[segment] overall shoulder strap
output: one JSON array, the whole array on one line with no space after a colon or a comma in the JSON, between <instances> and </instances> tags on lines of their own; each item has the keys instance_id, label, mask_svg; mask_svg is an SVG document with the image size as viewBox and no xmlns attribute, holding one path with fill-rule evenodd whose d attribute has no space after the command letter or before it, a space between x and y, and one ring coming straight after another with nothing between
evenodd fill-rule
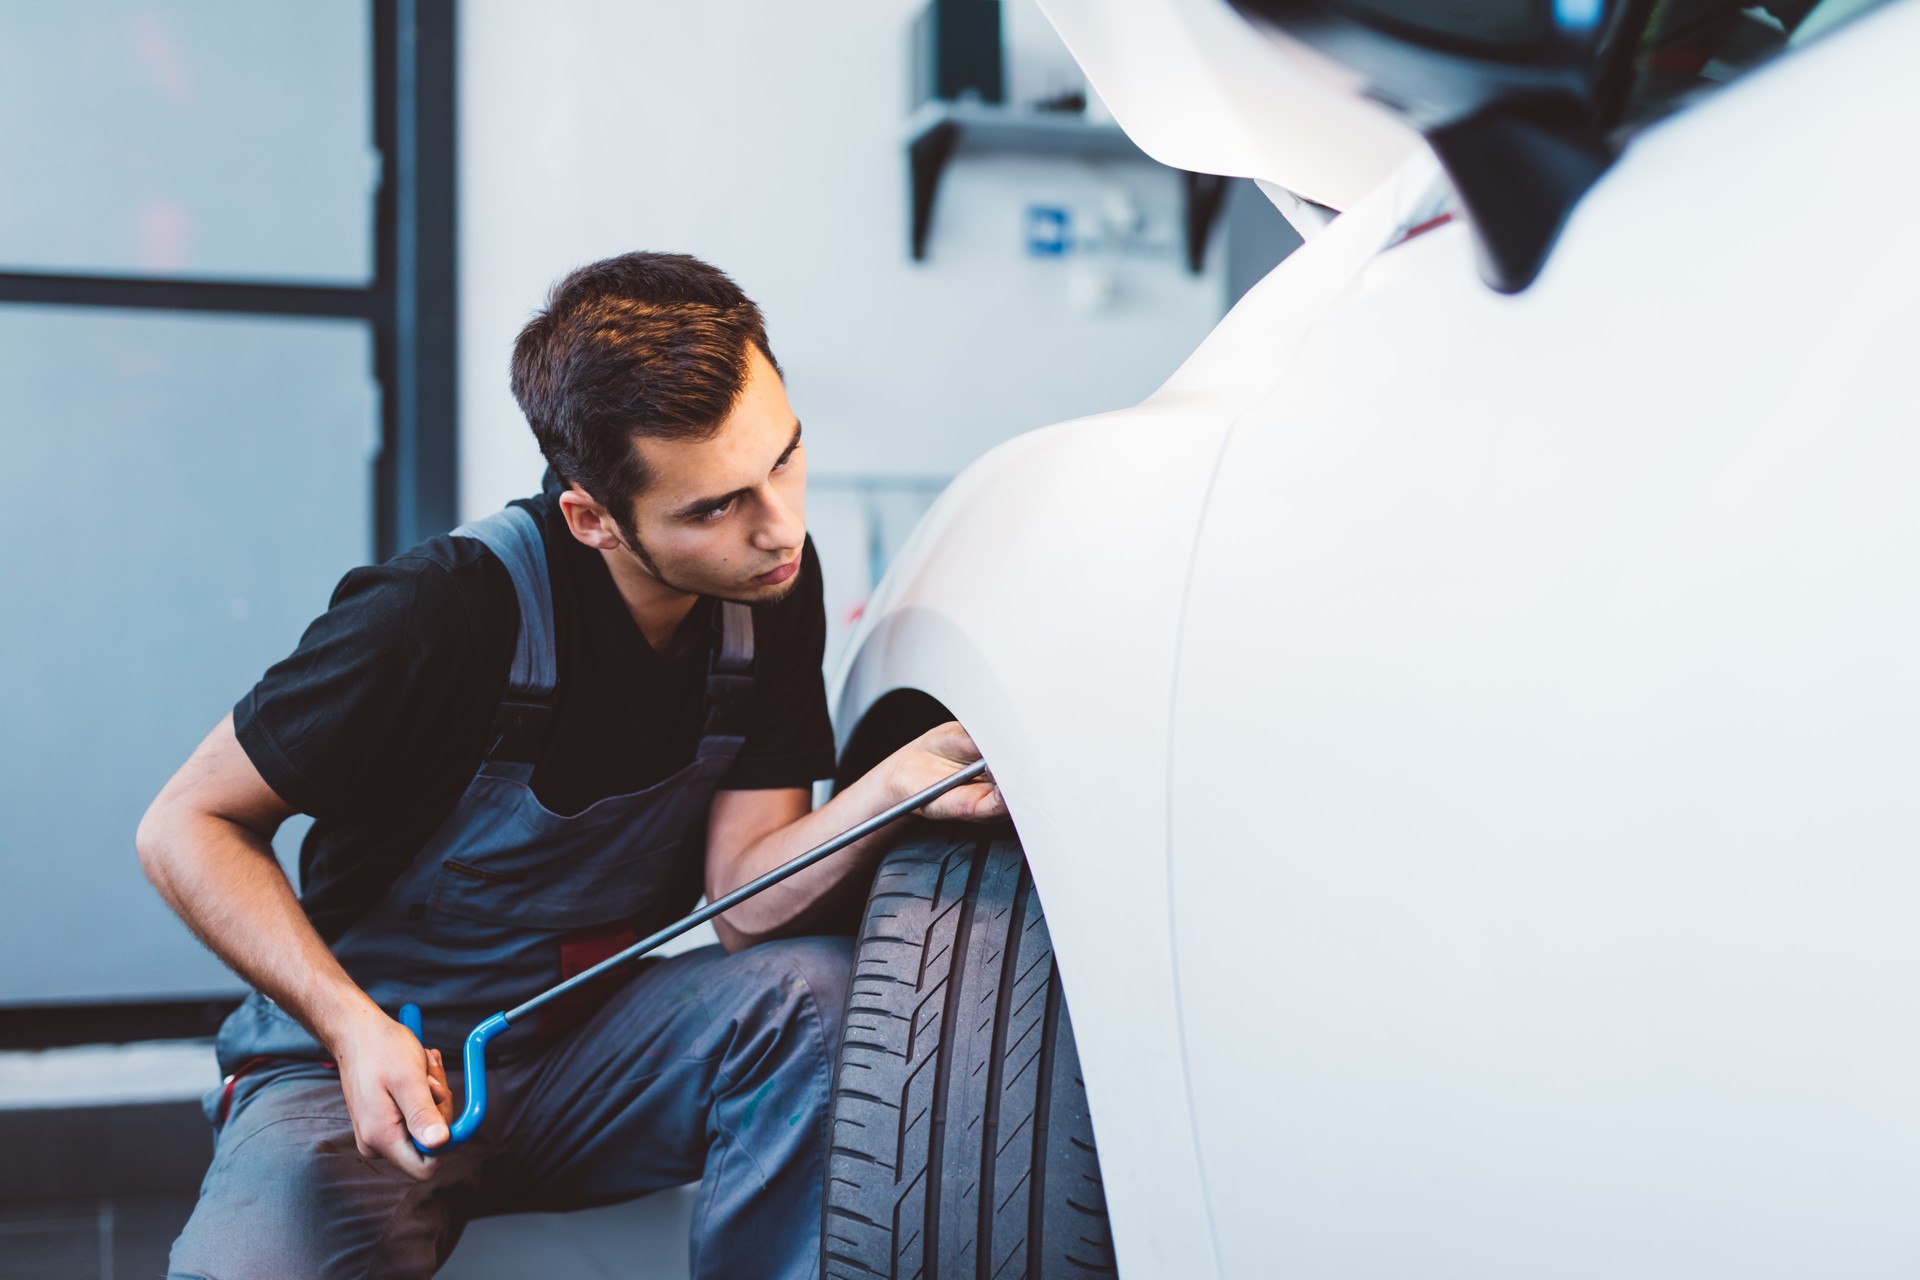
<instances>
[{"instance_id":1,"label":"overall shoulder strap","mask_svg":"<svg viewBox=\"0 0 1920 1280\"><path fill-rule=\"evenodd\" d=\"M453 535L481 541L503 564L513 581L520 621L507 688L496 713L488 759L525 764L529 773L539 758L552 716L557 680L552 595L544 542L537 519L523 507L510 507L454 529Z\"/></svg>"},{"instance_id":2,"label":"overall shoulder strap","mask_svg":"<svg viewBox=\"0 0 1920 1280\"><path fill-rule=\"evenodd\" d=\"M744 712L754 685L753 671L755 652L752 610L748 605L732 602L721 602L716 614L719 635L707 677L707 714L704 735L726 737L744 735Z\"/></svg>"}]
</instances>

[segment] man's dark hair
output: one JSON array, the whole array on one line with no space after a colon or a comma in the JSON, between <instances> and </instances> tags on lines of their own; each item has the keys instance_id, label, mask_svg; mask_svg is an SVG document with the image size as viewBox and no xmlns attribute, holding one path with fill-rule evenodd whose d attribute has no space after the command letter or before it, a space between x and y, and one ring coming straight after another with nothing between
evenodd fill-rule
<instances>
[{"instance_id":1,"label":"man's dark hair","mask_svg":"<svg viewBox=\"0 0 1920 1280\"><path fill-rule=\"evenodd\" d=\"M607 507L627 534L632 502L649 481L633 437L695 440L710 437L741 396L750 371L750 349L758 349L777 371L760 310L726 274L693 256L636 251L577 268L553 287L545 306L520 332L512 355L511 388L554 472Z\"/></svg>"}]
</instances>

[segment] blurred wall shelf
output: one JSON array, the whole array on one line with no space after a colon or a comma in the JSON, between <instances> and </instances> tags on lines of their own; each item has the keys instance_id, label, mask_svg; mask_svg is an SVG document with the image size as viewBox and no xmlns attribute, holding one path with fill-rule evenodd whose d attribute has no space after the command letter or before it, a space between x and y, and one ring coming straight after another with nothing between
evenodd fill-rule
<instances>
[{"instance_id":1,"label":"blurred wall shelf","mask_svg":"<svg viewBox=\"0 0 1920 1280\"><path fill-rule=\"evenodd\" d=\"M1158 164L1138 148L1117 124L1089 120L1083 114L1026 109L982 102L927 101L908 118L907 149L911 187L910 246L914 261L925 261L935 204L942 178L952 158L961 153L1016 153L1096 158L1133 159ZM1231 180L1215 175L1179 171L1183 181L1185 238L1188 270L1197 275L1203 270L1207 247Z\"/></svg>"}]
</instances>

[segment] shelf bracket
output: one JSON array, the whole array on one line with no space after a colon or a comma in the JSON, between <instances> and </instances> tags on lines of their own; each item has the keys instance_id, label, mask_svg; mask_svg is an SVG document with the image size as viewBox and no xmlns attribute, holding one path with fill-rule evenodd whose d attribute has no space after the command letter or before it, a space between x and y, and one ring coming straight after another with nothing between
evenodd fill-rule
<instances>
[{"instance_id":1,"label":"shelf bracket","mask_svg":"<svg viewBox=\"0 0 1920 1280\"><path fill-rule=\"evenodd\" d=\"M961 128L955 121L942 121L913 139L909 147L911 179L911 254L914 261L924 261L936 196L942 177L958 146Z\"/></svg>"},{"instance_id":2,"label":"shelf bracket","mask_svg":"<svg viewBox=\"0 0 1920 1280\"><path fill-rule=\"evenodd\" d=\"M907 146L910 178L910 253L915 263L926 260L937 198L945 171L963 144L972 150L1094 158L1149 160L1122 130L1110 123L1089 122L1084 116L1009 109L999 104L928 102L913 114ZM1190 273L1203 274L1209 244L1234 180L1211 174L1178 171L1182 182L1186 260Z\"/></svg>"},{"instance_id":3,"label":"shelf bracket","mask_svg":"<svg viewBox=\"0 0 1920 1280\"><path fill-rule=\"evenodd\" d=\"M1203 273L1208 245L1229 191L1231 179L1217 175L1182 171L1185 201L1185 222L1187 262L1190 273L1197 275Z\"/></svg>"}]
</instances>

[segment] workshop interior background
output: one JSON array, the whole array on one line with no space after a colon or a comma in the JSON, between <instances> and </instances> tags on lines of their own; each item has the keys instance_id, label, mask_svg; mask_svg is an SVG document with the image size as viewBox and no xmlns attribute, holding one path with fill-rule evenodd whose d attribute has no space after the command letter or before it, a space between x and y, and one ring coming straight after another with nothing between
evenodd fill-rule
<instances>
[{"instance_id":1,"label":"workshop interior background","mask_svg":"<svg viewBox=\"0 0 1920 1280\"><path fill-rule=\"evenodd\" d=\"M968 462L1016 433L1144 399L1296 240L1257 190L1164 168L1130 147L1030 0L944 0L1000 39L944 65L919 0L870 0L828 8L763 0L697 5L661 0L80 0L0 5L0 397L4 426L0 535L11 552L0 627L0 1087L0 1278L158 1276L209 1155L198 1097L215 1083L210 1034L241 988L167 910L137 869L131 837L144 806L202 735L297 637L343 572L535 490L542 463L506 387L508 345L549 284L574 264L633 248L691 251L723 267L763 306L810 444L810 523L825 566L832 664L863 601L922 512ZM684 1276L688 1193L575 1214L484 1220L470 1230L444 1275ZM928 167L927 131L958 117L979 126ZM304 823L292 822L276 843L289 875Z\"/></svg>"}]
</instances>

